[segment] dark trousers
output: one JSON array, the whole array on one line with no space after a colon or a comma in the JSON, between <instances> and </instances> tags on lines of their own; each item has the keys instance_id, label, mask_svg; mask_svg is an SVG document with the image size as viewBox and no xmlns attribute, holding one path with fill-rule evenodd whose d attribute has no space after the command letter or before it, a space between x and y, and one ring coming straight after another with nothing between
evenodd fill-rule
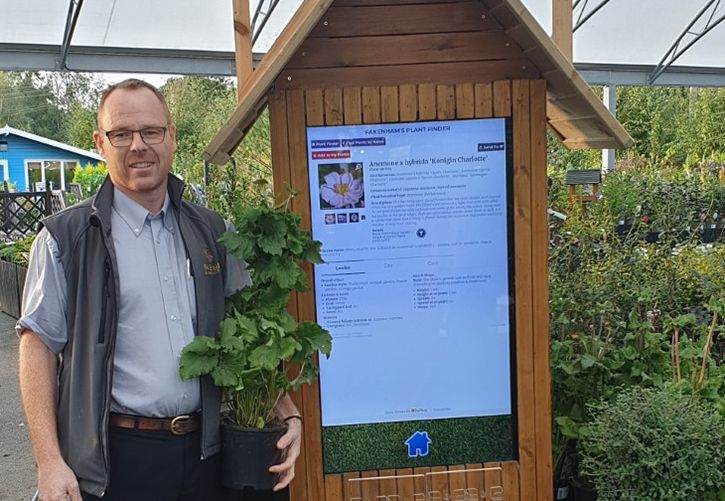
<instances>
[{"instance_id":1,"label":"dark trousers","mask_svg":"<svg viewBox=\"0 0 725 501\"><path fill-rule=\"evenodd\" d=\"M142 431L110 427L109 432L110 468L110 484L102 499L84 493L83 500L122 501L212 501L227 499L220 485L220 455L216 455L205 460L201 460L200 445L200 431L178 436L165 431Z\"/></svg>"},{"instance_id":2,"label":"dark trousers","mask_svg":"<svg viewBox=\"0 0 725 501\"><path fill-rule=\"evenodd\" d=\"M238 492L222 488L220 483L221 453L204 460L200 460L200 433L196 432L181 436L162 431L139 431L110 427L109 438L111 469L110 485L102 499L83 492L83 501L287 501L289 497L287 489L280 492L246 490Z\"/></svg>"}]
</instances>

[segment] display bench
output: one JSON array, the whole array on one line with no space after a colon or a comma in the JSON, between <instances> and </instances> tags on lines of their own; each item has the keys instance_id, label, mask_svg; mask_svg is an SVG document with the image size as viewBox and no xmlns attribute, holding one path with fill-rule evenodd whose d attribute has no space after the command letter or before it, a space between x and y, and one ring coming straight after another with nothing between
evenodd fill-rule
<instances>
[{"instance_id":1,"label":"display bench","mask_svg":"<svg viewBox=\"0 0 725 501\"><path fill-rule=\"evenodd\" d=\"M239 107L205 151L205 160L224 164L261 111L268 105L275 191L283 195L289 185L299 192L291 206L322 246L324 264L306 270L314 288L293 298L288 308L298 320L317 320L333 334L332 357L320 361L320 382L293 396L304 417L304 445L291 489L292 500L398 501L498 499L544 500L552 498L551 409L548 331L546 125L569 147L622 147L632 141L554 46L518 0L453 1L449 0L306 0L257 69L241 87Z\"/></svg>"}]
</instances>

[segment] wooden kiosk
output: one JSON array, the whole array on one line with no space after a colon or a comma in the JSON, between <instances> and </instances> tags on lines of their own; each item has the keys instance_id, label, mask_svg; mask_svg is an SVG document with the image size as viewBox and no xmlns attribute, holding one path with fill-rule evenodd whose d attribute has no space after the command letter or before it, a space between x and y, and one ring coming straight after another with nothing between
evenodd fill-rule
<instances>
[{"instance_id":1,"label":"wooden kiosk","mask_svg":"<svg viewBox=\"0 0 725 501\"><path fill-rule=\"evenodd\" d=\"M310 220L306 131L307 126L369 124L499 117L510 117L513 141L513 192L515 291L515 371L516 460L499 463L452 465L424 468L323 474L319 386L311 385L294 397L304 416L304 443L291 491L292 501L476 499L552 500L551 405L549 363L547 258L548 254L546 126L569 148L622 148L631 145L633 140L599 100L519 0L305 0L253 74L240 85L239 106L205 151L205 160L224 165L265 106L269 113L275 191L283 194L288 184L301 192L292 206L309 228ZM289 309L299 319L315 319L314 294L310 292L296 296Z\"/></svg>"}]
</instances>

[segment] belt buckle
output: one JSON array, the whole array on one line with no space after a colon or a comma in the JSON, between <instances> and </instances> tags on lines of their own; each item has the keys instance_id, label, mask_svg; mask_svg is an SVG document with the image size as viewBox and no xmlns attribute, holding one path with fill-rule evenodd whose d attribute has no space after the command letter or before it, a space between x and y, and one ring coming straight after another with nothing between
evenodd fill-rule
<instances>
[{"instance_id":1,"label":"belt buckle","mask_svg":"<svg viewBox=\"0 0 725 501\"><path fill-rule=\"evenodd\" d=\"M187 415L182 415L175 417L171 420L170 429L171 433L175 435L184 435L189 432L181 428L177 428L177 426L183 426L183 424L187 423L191 420L191 416Z\"/></svg>"}]
</instances>

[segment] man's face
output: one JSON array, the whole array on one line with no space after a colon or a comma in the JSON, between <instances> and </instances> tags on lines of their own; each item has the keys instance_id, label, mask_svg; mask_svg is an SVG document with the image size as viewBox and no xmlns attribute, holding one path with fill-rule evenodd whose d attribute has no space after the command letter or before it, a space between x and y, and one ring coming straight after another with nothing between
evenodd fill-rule
<instances>
[{"instance_id":1,"label":"man's face","mask_svg":"<svg viewBox=\"0 0 725 501\"><path fill-rule=\"evenodd\" d=\"M115 186L133 198L134 193L146 198L157 194L163 198L165 194L166 183L176 145L174 125L169 123L163 106L154 93L148 89L117 89L107 96L100 118L100 128L106 131L129 130L138 130L150 127L168 127L163 142L156 144L146 144L138 132L133 134L131 144L127 146L113 146L103 132L94 132L94 141L99 152L105 158L110 178Z\"/></svg>"}]
</instances>

